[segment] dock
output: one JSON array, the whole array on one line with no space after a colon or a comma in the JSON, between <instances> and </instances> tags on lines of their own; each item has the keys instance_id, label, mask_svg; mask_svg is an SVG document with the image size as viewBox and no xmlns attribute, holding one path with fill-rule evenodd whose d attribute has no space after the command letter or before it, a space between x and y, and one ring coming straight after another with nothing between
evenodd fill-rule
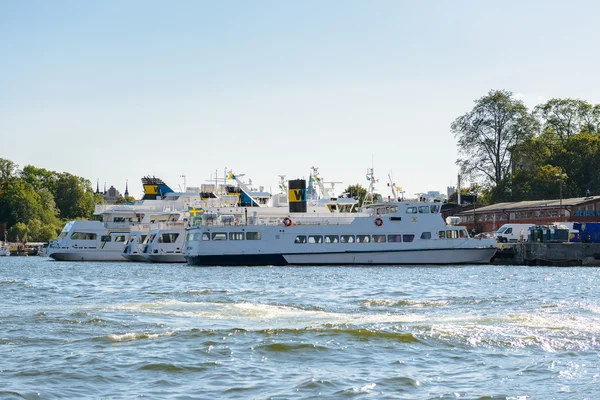
<instances>
[{"instance_id":1,"label":"dock","mask_svg":"<svg viewBox=\"0 0 600 400\"><path fill-rule=\"evenodd\" d=\"M498 251L492 261L493 264L506 265L524 265L533 266L537 265L552 266L600 266L600 243L585 243L575 242L553 243L533 243L526 242L522 243L498 243Z\"/></svg>"}]
</instances>

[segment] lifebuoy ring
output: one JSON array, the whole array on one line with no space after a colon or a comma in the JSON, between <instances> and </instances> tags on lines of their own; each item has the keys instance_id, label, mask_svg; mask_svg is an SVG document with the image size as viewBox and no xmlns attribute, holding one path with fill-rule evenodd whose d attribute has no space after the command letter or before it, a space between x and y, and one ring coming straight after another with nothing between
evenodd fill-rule
<instances>
[{"instance_id":1,"label":"lifebuoy ring","mask_svg":"<svg viewBox=\"0 0 600 400\"><path fill-rule=\"evenodd\" d=\"M383 222L384 221L380 218L376 218L375 221L376 226L382 226Z\"/></svg>"},{"instance_id":2,"label":"lifebuoy ring","mask_svg":"<svg viewBox=\"0 0 600 400\"><path fill-rule=\"evenodd\" d=\"M283 223L287 228L289 226L292 225L292 221L289 217L285 217L287 218L284 218Z\"/></svg>"}]
</instances>

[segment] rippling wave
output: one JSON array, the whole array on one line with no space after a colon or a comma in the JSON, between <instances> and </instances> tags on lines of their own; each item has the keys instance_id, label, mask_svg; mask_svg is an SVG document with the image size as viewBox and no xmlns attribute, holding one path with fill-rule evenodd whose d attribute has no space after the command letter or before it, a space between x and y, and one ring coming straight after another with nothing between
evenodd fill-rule
<instances>
[{"instance_id":1,"label":"rippling wave","mask_svg":"<svg viewBox=\"0 0 600 400\"><path fill-rule=\"evenodd\" d=\"M598 304L600 270L579 268L538 268L482 266L419 268L371 267L337 268L197 268L168 265L51 262L38 257L31 260L10 257L0 268L0 357L0 376L6 384L0 387L0 398L128 398L142 396L152 398L358 398L469 398L478 399L596 398L600 375L600 308Z\"/></svg>"}]
</instances>

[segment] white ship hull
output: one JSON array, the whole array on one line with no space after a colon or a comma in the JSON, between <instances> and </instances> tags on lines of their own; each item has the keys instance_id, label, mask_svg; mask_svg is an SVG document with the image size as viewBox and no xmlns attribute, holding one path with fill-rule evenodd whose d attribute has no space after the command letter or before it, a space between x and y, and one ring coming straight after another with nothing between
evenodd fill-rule
<instances>
[{"instance_id":1,"label":"white ship hull","mask_svg":"<svg viewBox=\"0 0 600 400\"><path fill-rule=\"evenodd\" d=\"M47 255L53 259L59 261L125 261L121 254L121 250L87 250L75 251L72 249L67 249L66 251L62 251L59 249L52 249L54 250Z\"/></svg>"},{"instance_id":2,"label":"white ship hull","mask_svg":"<svg viewBox=\"0 0 600 400\"><path fill-rule=\"evenodd\" d=\"M175 253L171 254L145 254L144 256L145 260L154 263L185 263L186 259L182 253Z\"/></svg>"},{"instance_id":3,"label":"white ship hull","mask_svg":"<svg viewBox=\"0 0 600 400\"><path fill-rule=\"evenodd\" d=\"M488 264L496 252L496 248L485 248L463 249L455 248L449 249L368 252L360 253L356 252L334 253L272 254L208 255L188 256L186 258L189 265L226 265L230 266L283 265L408 265L435 265L458 264Z\"/></svg>"},{"instance_id":4,"label":"white ship hull","mask_svg":"<svg viewBox=\"0 0 600 400\"><path fill-rule=\"evenodd\" d=\"M147 262L147 261L142 255L138 254L134 254L122 253L122 257L128 260L128 261L137 262Z\"/></svg>"}]
</instances>

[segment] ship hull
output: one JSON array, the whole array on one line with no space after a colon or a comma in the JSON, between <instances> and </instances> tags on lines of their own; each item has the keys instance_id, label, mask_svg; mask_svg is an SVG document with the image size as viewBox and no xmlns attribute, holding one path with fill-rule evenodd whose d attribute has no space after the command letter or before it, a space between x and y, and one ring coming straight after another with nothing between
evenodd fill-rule
<instances>
[{"instance_id":1,"label":"ship hull","mask_svg":"<svg viewBox=\"0 0 600 400\"><path fill-rule=\"evenodd\" d=\"M434 249L367 252L304 253L286 254L250 254L198 255L186 255L187 264L198 266L252 266L271 265L275 266L294 265L438 265L461 264L488 264L496 252L496 248L479 248L461 249L453 248L451 249Z\"/></svg>"}]
</instances>

